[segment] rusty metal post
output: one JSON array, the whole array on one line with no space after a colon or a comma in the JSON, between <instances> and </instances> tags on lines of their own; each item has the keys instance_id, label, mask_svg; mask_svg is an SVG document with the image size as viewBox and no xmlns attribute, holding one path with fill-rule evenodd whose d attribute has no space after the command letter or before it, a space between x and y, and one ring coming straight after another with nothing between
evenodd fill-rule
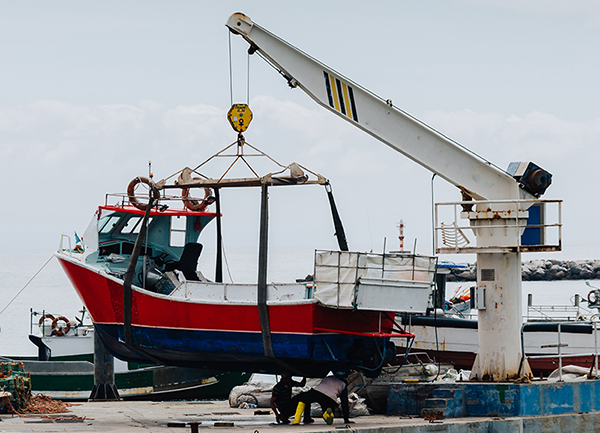
<instances>
[{"instance_id":1,"label":"rusty metal post","mask_svg":"<svg viewBox=\"0 0 600 433\"><path fill-rule=\"evenodd\" d=\"M114 358L107 350L99 335L100 330L95 327L94 336L94 385L88 401L107 401L121 400L117 389L114 383Z\"/></svg>"}]
</instances>

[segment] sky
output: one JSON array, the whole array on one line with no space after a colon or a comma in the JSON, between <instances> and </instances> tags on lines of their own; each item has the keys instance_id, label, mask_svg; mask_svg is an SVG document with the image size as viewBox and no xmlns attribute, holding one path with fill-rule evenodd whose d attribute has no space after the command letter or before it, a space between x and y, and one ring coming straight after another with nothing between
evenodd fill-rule
<instances>
[{"instance_id":1,"label":"sky","mask_svg":"<svg viewBox=\"0 0 600 433\"><path fill-rule=\"evenodd\" d=\"M553 174L553 183L543 198L563 199L563 241L566 252L582 248L596 259L600 236L596 226L599 205L596 199L600 133L600 54L600 1L511 0L375 1L137 1L0 1L0 173L5 185L0 224L0 249L57 249L60 233L82 233L106 193L124 192L131 178L147 174L149 160L156 179L164 178L187 166L194 167L236 139L225 117L232 102L249 102L255 118L245 134L246 140L285 165L295 161L330 179L351 250L398 249L397 221L404 220L407 248L431 254L431 173L314 103L301 89L290 89L278 73L257 56L246 57L247 43L227 31L224 24L232 13L240 11L265 28L440 131L504 169L513 161L533 161ZM270 243L276 247L336 249L327 199L322 187L272 189ZM259 190L222 192L226 244L228 248L252 248L258 244ZM460 201L457 190L439 179L434 180L435 201ZM234 81L230 87L230 58Z\"/></svg>"}]
</instances>

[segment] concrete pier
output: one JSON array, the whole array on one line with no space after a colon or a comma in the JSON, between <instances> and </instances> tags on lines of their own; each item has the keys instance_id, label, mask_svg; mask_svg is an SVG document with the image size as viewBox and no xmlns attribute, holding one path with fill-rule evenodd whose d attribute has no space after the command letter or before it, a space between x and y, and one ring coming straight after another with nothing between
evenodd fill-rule
<instances>
[{"instance_id":1,"label":"concrete pier","mask_svg":"<svg viewBox=\"0 0 600 433\"><path fill-rule=\"evenodd\" d=\"M408 416L390 416L378 415L353 418L354 423L346 427L341 419L336 419L331 427L319 418L311 425L290 426L273 425L274 416L264 409L246 409L230 408L227 401L205 402L201 401L179 402L149 402L105 401L74 404L68 413L52 415L0 416L0 432L103 432L138 433L143 432L172 433L191 432L195 426L200 431L207 429L243 432L264 431L293 432L333 432L348 431L354 433L367 433L468 432L547 432L552 431L595 432L594 425L600 425L600 412L533 417L476 417L447 419L433 423L418 417ZM258 411L269 414L254 414Z\"/></svg>"}]
</instances>

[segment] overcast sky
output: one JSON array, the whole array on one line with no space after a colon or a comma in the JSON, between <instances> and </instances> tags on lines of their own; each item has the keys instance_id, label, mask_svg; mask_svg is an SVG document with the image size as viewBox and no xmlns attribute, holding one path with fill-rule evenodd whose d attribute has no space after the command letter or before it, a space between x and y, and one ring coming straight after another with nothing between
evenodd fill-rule
<instances>
[{"instance_id":1,"label":"overcast sky","mask_svg":"<svg viewBox=\"0 0 600 433\"><path fill-rule=\"evenodd\" d=\"M57 247L60 233L82 232L107 192L124 192L130 179L147 173L149 159L158 180L186 166L194 166L236 139L224 115L230 107L228 32L224 25L229 15L240 10L264 27L343 74L505 169L511 161L533 161L553 173L553 183L544 198L564 199L564 243L567 249L599 245L597 189L600 129L600 2L575 0L311 1L18 1L0 0L0 171L4 186L0 231L0 249L31 247L51 250ZM299 89L291 90L280 75L256 56L250 58L250 105L255 115L245 139L285 164L295 161L330 178L351 248L381 250L384 237L391 249L397 248L397 221L404 219L408 245L418 239L418 252L431 253L431 173L318 106ZM326 195L319 186L271 192L271 243L281 246L335 248ZM222 193L227 247L256 245L258 236L258 193L227 192ZM235 102L246 102L246 44L240 37L231 37ZM461 200L457 191L435 180L436 201Z\"/></svg>"}]
</instances>

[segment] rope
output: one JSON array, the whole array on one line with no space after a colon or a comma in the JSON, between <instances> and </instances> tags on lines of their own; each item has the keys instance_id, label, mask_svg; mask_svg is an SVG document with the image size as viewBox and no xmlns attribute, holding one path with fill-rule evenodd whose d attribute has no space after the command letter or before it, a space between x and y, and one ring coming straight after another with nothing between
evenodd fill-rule
<instances>
[{"instance_id":1,"label":"rope","mask_svg":"<svg viewBox=\"0 0 600 433\"><path fill-rule=\"evenodd\" d=\"M225 249L224 243L222 238L221 237L221 242L222 256L225 262L225 266L230 279L231 283L234 283L234 281L232 277L226 254Z\"/></svg>"},{"instance_id":2,"label":"rope","mask_svg":"<svg viewBox=\"0 0 600 433\"><path fill-rule=\"evenodd\" d=\"M0 316L12 303L25 289L33 280L45 267L50 261L54 256L52 255L36 273L31 278L25 285L10 301L0 312Z\"/></svg>"}]
</instances>

